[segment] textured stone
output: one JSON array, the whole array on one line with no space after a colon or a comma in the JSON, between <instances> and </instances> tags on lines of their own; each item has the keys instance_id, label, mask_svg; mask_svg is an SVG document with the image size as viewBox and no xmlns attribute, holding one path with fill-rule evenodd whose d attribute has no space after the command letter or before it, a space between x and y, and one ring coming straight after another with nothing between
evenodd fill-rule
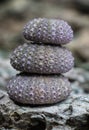
<instances>
[{"instance_id":1,"label":"textured stone","mask_svg":"<svg viewBox=\"0 0 89 130\"><path fill-rule=\"evenodd\" d=\"M0 58L0 89L5 89L6 84L7 86L7 81L9 77L14 76L12 75L16 74L16 72L11 66L9 62L9 59L4 58L0 55L2 58Z\"/></svg>"},{"instance_id":2,"label":"textured stone","mask_svg":"<svg viewBox=\"0 0 89 130\"><path fill-rule=\"evenodd\" d=\"M77 81L77 84L78 82L80 86L84 92L89 93L89 72L85 70L80 68L75 68L77 69L73 69L69 72L64 75L69 79L69 80L73 82L76 81Z\"/></svg>"},{"instance_id":3,"label":"textured stone","mask_svg":"<svg viewBox=\"0 0 89 130\"><path fill-rule=\"evenodd\" d=\"M71 28L68 24L68 23L62 20L56 19L55 19L39 18L38 19L34 19L28 22L25 26L23 32L24 37L28 40L38 42L38 43L41 42L52 44L60 44L58 45L63 44L61 45L68 43L72 40L73 36L73 32Z\"/></svg>"},{"instance_id":4,"label":"textured stone","mask_svg":"<svg viewBox=\"0 0 89 130\"><path fill-rule=\"evenodd\" d=\"M42 106L32 107L28 105L15 104L9 97L5 91L0 91L0 96L1 94L0 101L0 130L39 130L89 130L89 94L85 94L85 93L81 91L82 89L80 84L75 81L71 83L72 90L73 90L71 94L67 99L67 100L61 102L54 105L46 106L45 104L42 108ZM73 76L73 73L72 74Z\"/></svg>"},{"instance_id":5,"label":"textured stone","mask_svg":"<svg viewBox=\"0 0 89 130\"><path fill-rule=\"evenodd\" d=\"M71 90L70 83L67 78L63 77L65 76L48 75L44 76L38 75L30 75L24 74L20 74L18 75L13 77L9 82L7 86L7 91L11 98L16 101L20 103L27 104L31 104L36 105L40 104L42 105L47 104L51 104L59 102L62 100L66 99L69 94L70 94Z\"/></svg>"},{"instance_id":6,"label":"textured stone","mask_svg":"<svg viewBox=\"0 0 89 130\"><path fill-rule=\"evenodd\" d=\"M89 13L89 0L74 0L75 6L76 6L78 10L82 11L84 13Z\"/></svg>"},{"instance_id":7,"label":"textured stone","mask_svg":"<svg viewBox=\"0 0 89 130\"><path fill-rule=\"evenodd\" d=\"M20 71L33 73L50 74L54 73L58 74L59 73L63 73L67 72L73 67L74 63L74 57L73 57L71 52L64 47L54 46L47 45L43 46L45 45L40 45L33 43L34 44L28 43L30 44L25 44L18 47L17 47L11 55L11 65L16 69Z\"/></svg>"}]
</instances>

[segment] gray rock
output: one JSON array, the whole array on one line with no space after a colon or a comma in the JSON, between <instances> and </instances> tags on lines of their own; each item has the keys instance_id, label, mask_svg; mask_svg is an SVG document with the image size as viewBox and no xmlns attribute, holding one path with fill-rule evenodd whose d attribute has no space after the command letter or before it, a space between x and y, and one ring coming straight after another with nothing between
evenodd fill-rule
<instances>
[{"instance_id":1,"label":"gray rock","mask_svg":"<svg viewBox=\"0 0 89 130\"><path fill-rule=\"evenodd\" d=\"M83 70L85 69L75 68L77 69L73 69L66 73L65 75L68 79L69 77L69 79L71 82L75 82L76 80L76 84L75 85L76 87L74 87L75 88L79 86L79 91L81 87L83 92L84 90L85 93L89 93L89 71ZM77 91L77 90L76 89L76 91Z\"/></svg>"},{"instance_id":2,"label":"gray rock","mask_svg":"<svg viewBox=\"0 0 89 130\"><path fill-rule=\"evenodd\" d=\"M66 73L64 75L70 79L72 81L78 81L80 83L85 83L83 82L89 81L89 72L88 72L85 70L81 68L73 68L73 69Z\"/></svg>"},{"instance_id":3,"label":"gray rock","mask_svg":"<svg viewBox=\"0 0 89 130\"><path fill-rule=\"evenodd\" d=\"M76 7L81 11L87 13L89 13L89 0L74 0Z\"/></svg>"},{"instance_id":4,"label":"gray rock","mask_svg":"<svg viewBox=\"0 0 89 130\"><path fill-rule=\"evenodd\" d=\"M15 103L10 99L5 91L0 91L0 130L89 130L89 94L84 94L86 93L82 92L82 88L79 89L79 85L76 80L72 85L73 90L69 98L66 100L60 103L54 104L56 105L43 106L39 106L35 107L31 106L22 106L21 104L17 104ZM77 94L76 92L77 89Z\"/></svg>"},{"instance_id":5,"label":"gray rock","mask_svg":"<svg viewBox=\"0 0 89 130\"><path fill-rule=\"evenodd\" d=\"M15 74L16 74L16 72L11 66L9 62L9 59L6 59L2 57L1 59L0 57L0 89L4 90L7 83L7 80Z\"/></svg>"},{"instance_id":6,"label":"gray rock","mask_svg":"<svg viewBox=\"0 0 89 130\"><path fill-rule=\"evenodd\" d=\"M10 99L6 91L4 90L0 90L0 130L89 130L89 94L86 94L83 88L86 84L89 91L89 72L85 71L82 69L76 68L65 74L69 79L71 82L71 86L73 91L67 100L61 102L54 105L44 106L43 107L39 106L35 107L26 105L26 106L20 105L22 104L17 104ZM7 74L6 79L10 77L9 76L9 74L11 75L15 75L12 72L13 72L8 63L8 62L4 61L0 63L3 63L3 71L7 72L6 70L9 68L11 73L10 73L8 73ZM4 79L5 75L3 72L1 76L3 80ZM4 89L6 85L6 81L5 79L5 83L4 87Z\"/></svg>"}]
</instances>

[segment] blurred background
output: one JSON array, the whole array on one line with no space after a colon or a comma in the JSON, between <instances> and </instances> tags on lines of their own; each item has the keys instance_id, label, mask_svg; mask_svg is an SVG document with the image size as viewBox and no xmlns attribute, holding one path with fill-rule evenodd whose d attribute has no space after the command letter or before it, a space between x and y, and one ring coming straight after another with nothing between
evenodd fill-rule
<instances>
[{"instance_id":1,"label":"blurred background","mask_svg":"<svg viewBox=\"0 0 89 130\"><path fill-rule=\"evenodd\" d=\"M16 72L10 65L9 60L10 52L16 47L21 44L24 43L24 39L22 33L23 26L31 19L39 17L56 18L63 19L67 21L72 27L74 31L74 40L66 46L72 51L75 58L75 67L82 68L88 72L89 70L89 0L0 0L0 87L5 86L6 84L6 80L11 76L15 74Z\"/></svg>"}]
</instances>

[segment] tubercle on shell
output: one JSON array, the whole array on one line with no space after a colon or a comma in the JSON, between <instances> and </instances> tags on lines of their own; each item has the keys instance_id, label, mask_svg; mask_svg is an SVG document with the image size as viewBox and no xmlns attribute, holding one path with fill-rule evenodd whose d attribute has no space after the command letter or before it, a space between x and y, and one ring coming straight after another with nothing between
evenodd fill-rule
<instances>
[{"instance_id":1,"label":"tubercle on shell","mask_svg":"<svg viewBox=\"0 0 89 130\"><path fill-rule=\"evenodd\" d=\"M45 44L47 43L52 44L56 44L61 45L69 43L73 38L73 31L70 25L67 25L69 24L65 21L58 19L52 19L42 18L38 18L36 19L31 20L24 26L23 33L24 37L28 40L38 42L44 42Z\"/></svg>"},{"instance_id":2,"label":"tubercle on shell","mask_svg":"<svg viewBox=\"0 0 89 130\"><path fill-rule=\"evenodd\" d=\"M12 66L16 69L20 71L28 72L31 73L48 74L56 74L68 72L74 65L74 59L71 52L67 49L65 47L55 46L45 45L47 46L35 44L30 44L30 43L28 44L24 44L16 48L12 54L11 57L10 61Z\"/></svg>"},{"instance_id":3,"label":"tubercle on shell","mask_svg":"<svg viewBox=\"0 0 89 130\"><path fill-rule=\"evenodd\" d=\"M18 75L13 77L9 82L7 88L8 93L13 100L20 103L25 104L39 105L46 104L51 104L56 103L63 100L69 95L71 91L70 84L68 80L68 79L63 76L57 76L53 75L49 76L49 75L44 76L40 75L41 76L37 75L31 75L27 76L27 75L20 74Z\"/></svg>"}]
</instances>

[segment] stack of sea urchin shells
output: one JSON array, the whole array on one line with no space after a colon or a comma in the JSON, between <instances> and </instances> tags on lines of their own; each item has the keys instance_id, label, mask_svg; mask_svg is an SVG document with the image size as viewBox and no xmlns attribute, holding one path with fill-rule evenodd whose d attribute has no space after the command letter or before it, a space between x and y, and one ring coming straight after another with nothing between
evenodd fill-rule
<instances>
[{"instance_id":1,"label":"stack of sea urchin shells","mask_svg":"<svg viewBox=\"0 0 89 130\"><path fill-rule=\"evenodd\" d=\"M30 43L26 43L16 48L12 54L11 57L10 62L11 60L11 65L17 70L23 72L13 77L9 82L7 86L7 90L9 95L14 101L25 104L40 105L57 103L67 98L71 91L70 83L67 78L61 74L67 72L73 67L74 63L74 58L69 50L62 46L63 45L71 41L73 37L73 32L71 28L68 24L68 23L62 20L53 19L41 18L37 18L39 19L34 19L27 23L24 28L23 33L25 39L30 40Z\"/></svg>"}]
</instances>

